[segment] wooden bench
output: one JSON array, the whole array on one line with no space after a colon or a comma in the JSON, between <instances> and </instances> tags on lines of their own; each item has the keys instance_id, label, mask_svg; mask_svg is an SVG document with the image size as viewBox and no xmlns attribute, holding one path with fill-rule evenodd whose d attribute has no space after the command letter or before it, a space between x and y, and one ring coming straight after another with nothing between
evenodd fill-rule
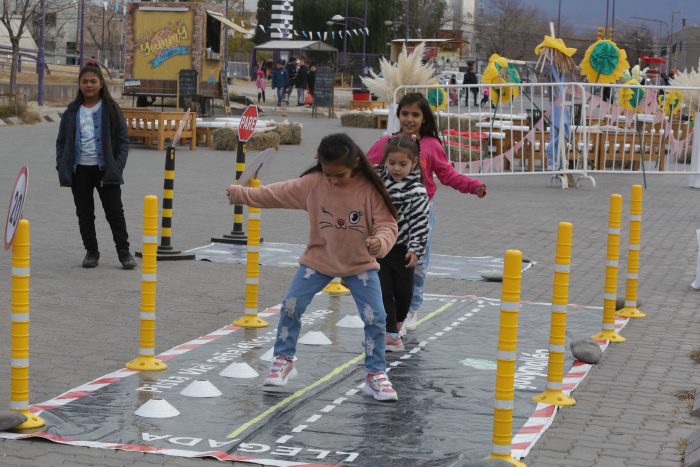
<instances>
[{"instance_id":1,"label":"wooden bench","mask_svg":"<svg viewBox=\"0 0 700 467\"><path fill-rule=\"evenodd\" d=\"M349 103L349 108L352 110L364 110L381 109L385 108L385 101L359 101L351 100Z\"/></svg>"},{"instance_id":2,"label":"wooden bench","mask_svg":"<svg viewBox=\"0 0 700 467\"><path fill-rule=\"evenodd\" d=\"M185 117L186 112L182 111L166 111L162 112L141 108L123 108L122 110L127 126L129 138L142 138L146 146L150 148L154 138L157 144L157 148L160 152L165 149L166 140L172 140L179 126L181 119ZM196 123L197 114L191 111L181 135L181 144L188 138L191 150L196 149L197 138Z\"/></svg>"}]
</instances>

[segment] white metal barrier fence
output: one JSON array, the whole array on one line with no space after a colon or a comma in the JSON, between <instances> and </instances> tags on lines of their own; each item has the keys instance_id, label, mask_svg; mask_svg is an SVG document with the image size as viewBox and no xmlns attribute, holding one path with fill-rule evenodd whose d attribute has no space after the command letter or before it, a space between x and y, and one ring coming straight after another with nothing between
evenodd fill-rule
<instances>
[{"instance_id":1,"label":"white metal barrier fence","mask_svg":"<svg viewBox=\"0 0 700 467\"><path fill-rule=\"evenodd\" d=\"M521 83L497 85L449 85L401 86L395 91L394 100L389 109L374 110L375 115L387 114L388 131L398 131L398 121L395 116L398 102L407 92L421 92L436 109L434 115L448 157L459 172L472 175L493 175L538 173L565 174L590 178L590 173L700 174L700 164L690 166L694 119L700 109L700 88L688 88L653 86L597 85L579 83ZM506 98L499 101L491 100L493 93Z\"/></svg>"}]
</instances>

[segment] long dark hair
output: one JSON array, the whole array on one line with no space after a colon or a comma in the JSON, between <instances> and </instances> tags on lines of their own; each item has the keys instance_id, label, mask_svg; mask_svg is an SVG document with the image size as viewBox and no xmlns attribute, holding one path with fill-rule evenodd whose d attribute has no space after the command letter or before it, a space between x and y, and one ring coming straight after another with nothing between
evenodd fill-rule
<instances>
[{"instance_id":1,"label":"long dark hair","mask_svg":"<svg viewBox=\"0 0 700 467\"><path fill-rule=\"evenodd\" d=\"M317 151L317 163L300 175L303 176L315 172L322 172L322 164L340 164L353 170L353 173L360 173L366 177L382 196L387 206L395 219L398 217L397 212L386 189L384 184L375 171L372 165L357 144L346 133L336 133L324 137L319 144Z\"/></svg>"},{"instance_id":2,"label":"long dark hair","mask_svg":"<svg viewBox=\"0 0 700 467\"><path fill-rule=\"evenodd\" d=\"M384 152L382 161L382 165L386 166L386 161L390 153L400 152L406 154L412 162L416 163L416 166L411 170L419 172L421 184L423 182L422 169L420 162L420 149L418 140L404 135L396 135L391 138L384 147Z\"/></svg>"},{"instance_id":3,"label":"long dark hair","mask_svg":"<svg viewBox=\"0 0 700 467\"><path fill-rule=\"evenodd\" d=\"M434 115L427 100L422 93L416 92L405 94L403 98L399 101L396 114L398 119L403 106L417 103L423 115L423 122L419 131L421 137L426 136L431 136L441 141Z\"/></svg>"},{"instance_id":4,"label":"long dark hair","mask_svg":"<svg viewBox=\"0 0 700 467\"><path fill-rule=\"evenodd\" d=\"M80 70L78 80L80 83L80 80L85 73L90 72L94 73L99 79L101 84L101 88L99 94L104 104L112 105L114 104L114 100L110 94L101 69L97 63L91 60L90 59ZM75 101L81 106L84 102L84 95L78 86L78 91Z\"/></svg>"}]
</instances>

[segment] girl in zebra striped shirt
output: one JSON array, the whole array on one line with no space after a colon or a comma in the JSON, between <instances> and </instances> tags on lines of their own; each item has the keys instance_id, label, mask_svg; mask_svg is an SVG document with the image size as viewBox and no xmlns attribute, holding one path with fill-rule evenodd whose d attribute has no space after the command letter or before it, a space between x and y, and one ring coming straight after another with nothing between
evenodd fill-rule
<instances>
[{"instance_id":1,"label":"girl in zebra striped shirt","mask_svg":"<svg viewBox=\"0 0 700 467\"><path fill-rule=\"evenodd\" d=\"M382 162L377 166L377 170L388 191L394 206L398 213L398 238L394 246L385 257L379 259L380 266L379 275L382 291L382 297L387 316L386 351L405 351L399 332L409 310L412 298L414 269L420 257L424 253L429 233L428 219L429 213L427 192L422 182L422 173L419 161L419 144L416 135L409 136L399 135L389 140L385 148Z\"/></svg>"}]
</instances>

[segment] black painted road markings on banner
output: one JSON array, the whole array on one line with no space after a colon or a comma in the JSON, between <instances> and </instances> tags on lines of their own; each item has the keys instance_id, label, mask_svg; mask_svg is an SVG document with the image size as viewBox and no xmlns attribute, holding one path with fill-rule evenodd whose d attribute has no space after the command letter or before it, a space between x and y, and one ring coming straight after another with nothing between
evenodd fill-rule
<instances>
[{"instance_id":1,"label":"black painted road markings on banner","mask_svg":"<svg viewBox=\"0 0 700 467\"><path fill-rule=\"evenodd\" d=\"M349 366L358 362L364 357L364 352L358 356L341 365L310 385L306 386L242 425L227 436L227 438L234 438L240 435L246 430L269 416L276 411L326 381L337 375ZM497 305L497 303L491 303L486 300L479 299L476 306L440 331L436 332L425 340L418 342L415 347L408 351L397 360L390 363L387 368L387 373L402 364L402 360L407 360L424 349L431 340L437 340L472 316L480 311L487 305ZM315 413L307 418L303 424L296 425L289 433L278 438L275 443L284 444L291 440L296 433L300 433L307 429L309 425L322 419L323 414ZM318 411L328 414L335 409L350 397L355 396L363 387L365 383L361 382L356 388L347 390L342 397L334 399L332 403L325 406ZM453 299L434 311L426 315L418 321L419 326L443 312L451 306L464 300ZM360 453L343 453L351 455L344 462L352 462Z\"/></svg>"}]
</instances>

